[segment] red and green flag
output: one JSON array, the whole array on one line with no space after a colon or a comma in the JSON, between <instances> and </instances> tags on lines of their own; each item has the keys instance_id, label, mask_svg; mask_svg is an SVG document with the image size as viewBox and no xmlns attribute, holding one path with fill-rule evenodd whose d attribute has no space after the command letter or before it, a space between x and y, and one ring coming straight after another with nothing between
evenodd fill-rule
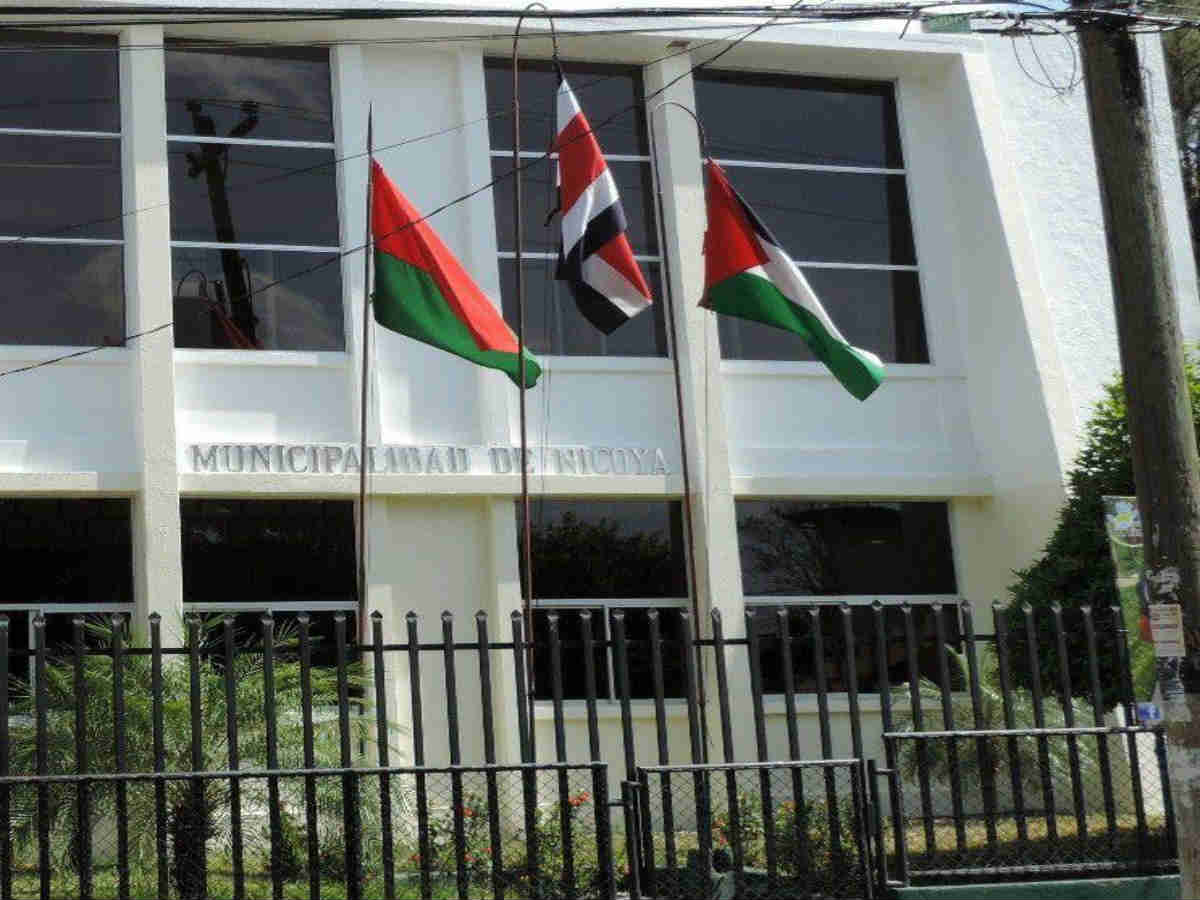
<instances>
[{"instance_id":1,"label":"red and green flag","mask_svg":"<svg viewBox=\"0 0 1200 900\"><path fill-rule=\"evenodd\" d=\"M710 159L705 163L707 216L708 222L704 245L706 278L702 306L722 314L752 320L797 334L804 339L814 356L821 361L850 393L863 401L883 382L884 366L875 354L851 345L839 332L798 267L728 181L722 169Z\"/></svg>"},{"instance_id":2,"label":"red and green flag","mask_svg":"<svg viewBox=\"0 0 1200 900\"><path fill-rule=\"evenodd\" d=\"M482 366L502 370L520 387L518 340L488 297L482 292L432 228L391 181L377 162L372 161L371 229L374 242L375 287L373 295L375 320L382 326L451 353ZM524 355L526 387L534 386L542 370L536 359L526 351Z\"/></svg>"}]
</instances>

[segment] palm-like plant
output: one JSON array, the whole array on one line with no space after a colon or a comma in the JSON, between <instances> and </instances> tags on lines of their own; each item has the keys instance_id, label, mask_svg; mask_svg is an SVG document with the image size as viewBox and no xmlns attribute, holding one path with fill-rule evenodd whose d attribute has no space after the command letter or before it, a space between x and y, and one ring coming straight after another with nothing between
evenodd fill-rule
<instances>
[{"instance_id":1,"label":"palm-like plant","mask_svg":"<svg viewBox=\"0 0 1200 900\"><path fill-rule=\"evenodd\" d=\"M116 739L119 726L125 738L125 772L155 771L151 657L142 650L123 655L123 717L118 725L114 715L114 660L108 655L88 655L83 659L82 698L78 690L73 651L53 651L45 670L47 764L50 775L76 772L76 702L82 699L85 715L86 768L92 772L117 772ZM194 674L200 697L199 735L202 757L200 770L221 770L229 764L227 685L232 683L240 768L267 768L264 661L259 635L241 635L230 672L220 649L224 626L216 616L199 624L199 661ZM195 842L211 839L216 850L231 850L230 781L205 780L198 792L189 781L166 782L168 827L173 838L172 869L181 896L192 894L186 883L198 874L188 870L189 855L197 858ZM301 767L304 762L301 676L295 628L282 628L275 637L274 685L278 767ZM162 684L164 770L193 772L191 703L192 667L187 657L172 655L163 657ZM314 666L311 671L311 697L314 711L314 753L317 765L339 765L338 716L322 713L339 703L336 671ZM126 787L129 856L132 869L151 867L156 851L156 799L153 784L141 782ZM35 774L38 750L34 684L16 684L10 731L10 763L13 774ZM53 851L60 863L76 868L79 834L78 789L73 785L51 785L48 806ZM266 831L251 824L267 815L267 785L255 779L241 783L241 808L247 823L243 828L247 855L265 853ZM320 819L325 828L341 826L340 778L317 778ZM116 816L116 788L94 784L90 788L90 816L93 826ZM301 779L280 779L283 810L303 810L303 784ZM87 625L94 643L112 644L112 623L91 620ZM356 745L367 737L365 716L351 716ZM32 820L14 828L18 846L32 839ZM356 687L362 680L359 663L350 663L347 676ZM13 803L32 807L32 791Z\"/></svg>"},{"instance_id":2,"label":"palm-like plant","mask_svg":"<svg viewBox=\"0 0 1200 900\"><path fill-rule=\"evenodd\" d=\"M1040 754L1045 751L1051 777L1056 785L1068 784L1071 776L1071 748L1066 738L1054 737L1041 741L1031 737L1006 738L990 737L981 760L978 739L954 741L960 777L976 785L981 784L981 761L990 767L987 776L995 780L1002 791L1007 787L1007 774L1000 776L997 767L1008 769L1015 762L1020 766L1024 791L1034 797L1040 789ZM924 731L976 729L976 716L969 693L952 693L950 722L943 714L943 696L939 685L924 677L918 684ZM979 728L1006 729L1005 696L1001 688L998 656L991 645L979 645ZM1067 712L1057 696L1042 697L1042 721L1038 723L1033 694L1029 689L1010 689L1007 695L1013 728L1020 729L1067 727ZM899 742L901 766L909 777L918 772L918 742L925 746L927 773L938 780L951 778L950 742L908 740ZM1083 782L1099 777L1099 758L1097 742L1090 738L1074 740ZM915 731L908 683L891 689L897 731ZM967 653L946 647L953 683L970 684ZM1077 697L1070 700L1074 726L1094 725L1093 706Z\"/></svg>"}]
</instances>

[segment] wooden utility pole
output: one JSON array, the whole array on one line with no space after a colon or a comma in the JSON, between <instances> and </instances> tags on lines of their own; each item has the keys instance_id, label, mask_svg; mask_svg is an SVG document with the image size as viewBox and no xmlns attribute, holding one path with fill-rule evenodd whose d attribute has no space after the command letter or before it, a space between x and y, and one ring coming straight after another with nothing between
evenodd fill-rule
<instances>
[{"instance_id":1,"label":"wooden utility pole","mask_svg":"<svg viewBox=\"0 0 1200 900\"><path fill-rule=\"evenodd\" d=\"M1187 653L1178 670L1179 678L1161 679L1182 880L1180 897L1200 897L1200 623L1200 472L1176 301L1170 277L1161 191L1153 157L1152 134L1137 45L1128 27L1131 20L1112 14L1085 15L1089 6L1077 2L1079 44L1103 208L1137 494L1144 536L1145 562L1155 601L1178 601L1183 607Z\"/></svg>"}]
</instances>

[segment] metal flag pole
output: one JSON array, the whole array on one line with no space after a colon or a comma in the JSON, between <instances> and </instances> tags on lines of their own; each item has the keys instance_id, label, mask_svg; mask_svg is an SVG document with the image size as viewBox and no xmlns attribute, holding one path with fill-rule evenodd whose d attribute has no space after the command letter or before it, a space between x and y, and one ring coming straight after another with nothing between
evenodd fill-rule
<instances>
[{"instance_id":1,"label":"metal flag pole","mask_svg":"<svg viewBox=\"0 0 1200 900\"><path fill-rule=\"evenodd\" d=\"M527 695L529 708L529 741L531 761L536 760L535 727L534 634L532 616L533 581L531 522L528 476L527 391L527 373L525 361L525 319L523 253L522 190L520 146L519 59L520 30L526 13L538 6L549 12L543 3L534 2L529 4L518 18L514 29L512 57L512 112L513 120L512 157L514 196L514 249L519 379L519 408L521 500L523 585L523 617L525 626Z\"/></svg>"},{"instance_id":2,"label":"metal flag pole","mask_svg":"<svg viewBox=\"0 0 1200 900\"><path fill-rule=\"evenodd\" d=\"M367 596L367 566L366 562L367 546L366 518L368 461L367 453L370 325L371 317L371 294L370 285L373 239L371 224L373 168L373 110L369 104L367 134L367 164L363 286L364 293L362 333L362 355L360 425L358 532L359 543L358 568L358 631L361 639L364 643L367 624L366 610Z\"/></svg>"},{"instance_id":3,"label":"metal flag pole","mask_svg":"<svg viewBox=\"0 0 1200 900\"><path fill-rule=\"evenodd\" d=\"M654 121L656 113L668 106L677 106L689 113L696 122L702 158L708 156L704 130L696 114L689 108L675 101L664 101L651 110L647 117L651 143L650 152L656 189L657 211L660 230L664 232L662 244L663 290L673 368L683 487L682 503L687 554L691 587L692 613L698 638L702 635L702 622L700 610L691 497L692 493L688 448L684 418L683 391L678 348L680 344L671 279L670 254L665 244L665 227L662 179L659 171L657 134ZM695 648L698 696L703 762L707 762L708 748L708 730L702 644L697 643Z\"/></svg>"}]
</instances>

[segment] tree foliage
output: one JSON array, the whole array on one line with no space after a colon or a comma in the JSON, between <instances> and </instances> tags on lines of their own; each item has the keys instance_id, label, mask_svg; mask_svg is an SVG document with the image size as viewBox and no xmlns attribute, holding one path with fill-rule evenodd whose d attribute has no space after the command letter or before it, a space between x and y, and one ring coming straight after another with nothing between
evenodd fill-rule
<instances>
[{"instance_id":1,"label":"tree foliage","mask_svg":"<svg viewBox=\"0 0 1200 900\"><path fill-rule=\"evenodd\" d=\"M1124 388L1119 377L1103 387L1103 395L1085 429L1081 449L1068 476L1069 497L1040 559L1016 573L1017 580L1009 589L1012 601L1005 612L1010 638L1011 669L1017 685L1028 686L1032 681L1023 609L1033 610L1038 644L1037 674L1045 691L1056 692L1060 684L1059 660L1053 628L1052 605L1062 606L1072 694L1090 698L1091 685L1085 634L1078 608L1090 604L1094 610L1102 676L1101 683L1105 708L1112 708L1119 700L1117 681L1102 674L1117 671L1112 606L1121 604L1105 526L1103 496L1135 494ZM1200 422L1200 373L1192 356L1187 367L1193 422ZM1138 647L1132 661L1135 674L1147 668L1149 648ZM1126 622L1136 627L1137 610L1127 611Z\"/></svg>"}]
</instances>

